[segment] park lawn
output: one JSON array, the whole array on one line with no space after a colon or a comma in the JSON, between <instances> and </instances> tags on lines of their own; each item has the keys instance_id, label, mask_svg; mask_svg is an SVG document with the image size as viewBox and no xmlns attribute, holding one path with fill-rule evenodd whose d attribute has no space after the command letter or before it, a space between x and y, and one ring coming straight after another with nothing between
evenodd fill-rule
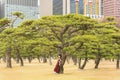
<instances>
[{"instance_id":1,"label":"park lawn","mask_svg":"<svg viewBox=\"0 0 120 80\"><path fill-rule=\"evenodd\" d=\"M13 68L11 69L5 68L5 63L0 63L0 80L120 80L120 70L115 69L115 62L103 61L101 63L99 67L101 68L97 69L93 69L94 67L94 63L93 61L89 61L89 62L86 66L85 70L80 70L76 67L78 66L73 65L73 63L67 64L66 62L65 66L65 70L64 74L55 74L53 71L54 66L56 61L52 61L54 62L52 66L49 65L49 63L38 63L36 60L34 61L30 64L27 62L25 62L25 66L24 67L20 67L18 64L14 63L13 64Z\"/></svg>"}]
</instances>

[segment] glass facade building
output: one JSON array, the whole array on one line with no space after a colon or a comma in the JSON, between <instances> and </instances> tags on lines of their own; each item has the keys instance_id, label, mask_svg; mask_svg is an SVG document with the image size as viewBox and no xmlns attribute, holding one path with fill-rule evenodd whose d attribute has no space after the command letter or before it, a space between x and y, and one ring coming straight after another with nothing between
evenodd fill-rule
<instances>
[{"instance_id":1,"label":"glass facade building","mask_svg":"<svg viewBox=\"0 0 120 80\"><path fill-rule=\"evenodd\" d=\"M53 0L53 15L58 15L63 14L63 0Z\"/></svg>"},{"instance_id":2,"label":"glass facade building","mask_svg":"<svg viewBox=\"0 0 120 80\"><path fill-rule=\"evenodd\" d=\"M84 12L84 6L83 1L85 0L79 0L78 7L78 12L79 14L83 14ZM76 7L75 0L70 0L70 13L76 13Z\"/></svg>"},{"instance_id":3,"label":"glass facade building","mask_svg":"<svg viewBox=\"0 0 120 80\"><path fill-rule=\"evenodd\" d=\"M52 11L53 15L61 15L70 14L70 0L53 0L52 4L53 2L53 13Z\"/></svg>"},{"instance_id":4,"label":"glass facade building","mask_svg":"<svg viewBox=\"0 0 120 80\"><path fill-rule=\"evenodd\" d=\"M39 13L39 7L38 2L40 1L36 0L6 0L5 5L5 17L8 17L10 19L14 19L14 15L13 17L12 13L17 11L22 12L25 16L25 18L23 20L32 19L38 19ZM15 22L15 26L19 24L22 20L21 19L19 19Z\"/></svg>"},{"instance_id":5,"label":"glass facade building","mask_svg":"<svg viewBox=\"0 0 120 80\"><path fill-rule=\"evenodd\" d=\"M6 17L5 16L5 5L3 1L1 0L0 1L0 18Z\"/></svg>"},{"instance_id":6,"label":"glass facade building","mask_svg":"<svg viewBox=\"0 0 120 80\"><path fill-rule=\"evenodd\" d=\"M84 0L84 15L88 16L92 18L102 18L103 16L103 0Z\"/></svg>"},{"instance_id":7,"label":"glass facade building","mask_svg":"<svg viewBox=\"0 0 120 80\"><path fill-rule=\"evenodd\" d=\"M53 0L53 15L57 15L64 14L76 13L76 5L75 0ZM83 14L84 12L84 6L83 1L85 0L79 0L78 11L79 14Z\"/></svg>"}]
</instances>

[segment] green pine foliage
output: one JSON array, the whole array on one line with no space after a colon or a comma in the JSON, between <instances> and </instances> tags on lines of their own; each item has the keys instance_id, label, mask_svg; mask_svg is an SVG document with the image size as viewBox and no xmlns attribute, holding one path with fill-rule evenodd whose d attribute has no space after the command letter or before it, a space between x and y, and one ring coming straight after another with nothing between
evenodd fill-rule
<instances>
[{"instance_id":1,"label":"green pine foliage","mask_svg":"<svg viewBox=\"0 0 120 80\"><path fill-rule=\"evenodd\" d=\"M4 30L0 33L0 57L1 57L6 54L7 47L5 47L6 44L10 46L11 46L12 50L11 53L15 58L16 52L15 46L19 51L19 53L21 57L25 57L32 56L33 58L37 58L38 54L40 56L44 56L44 55L48 57L50 52L51 54L52 52L52 56L56 56L57 52L58 54L58 49L60 49L60 52L63 54L72 56L75 55L79 58L85 58L87 53L88 60L89 59L96 59L96 55L100 54L101 58L105 58L110 59L115 58L116 55L119 54L120 50L120 30L115 25L115 23L111 22L113 19L108 19L110 22L99 22L95 20L85 16L72 14L73 15L67 15L61 16L63 15L53 16L47 16L42 18L38 20L28 20L23 22L16 28L8 28ZM6 23L10 23L8 19L1 19L0 22L0 29L4 26L6 26ZM12 15L17 15L15 16L19 17L23 14L21 13L15 13Z\"/></svg>"}]
</instances>

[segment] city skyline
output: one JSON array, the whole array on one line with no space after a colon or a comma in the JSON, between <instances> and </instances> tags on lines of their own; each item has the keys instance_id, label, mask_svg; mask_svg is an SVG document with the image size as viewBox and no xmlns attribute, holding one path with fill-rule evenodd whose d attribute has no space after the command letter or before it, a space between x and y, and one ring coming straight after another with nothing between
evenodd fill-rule
<instances>
[{"instance_id":1,"label":"city skyline","mask_svg":"<svg viewBox=\"0 0 120 80\"><path fill-rule=\"evenodd\" d=\"M75 0L4 0L0 0L0 18L7 17L11 19L15 17L12 17L12 12L19 11L24 12L22 13L26 16L25 19L37 19L44 16L57 15L63 15L76 13L76 7ZM109 16L114 16L112 17L120 18L120 0L108 0L110 1L106 0L79 0L78 5L78 14L82 14L89 17L94 18L101 18ZM4 1L4 3L2 2Z\"/></svg>"}]
</instances>

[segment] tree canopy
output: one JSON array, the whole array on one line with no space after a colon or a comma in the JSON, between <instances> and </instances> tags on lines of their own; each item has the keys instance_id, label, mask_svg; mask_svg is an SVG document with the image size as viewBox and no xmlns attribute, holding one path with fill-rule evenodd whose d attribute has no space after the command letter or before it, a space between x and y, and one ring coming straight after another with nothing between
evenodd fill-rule
<instances>
[{"instance_id":1,"label":"tree canopy","mask_svg":"<svg viewBox=\"0 0 120 80\"><path fill-rule=\"evenodd\" d=\"M11 55L7 54L9 57L13 57L19 59L17 60L21 60L21 64L23 64L22 58L28 58L30 62L32 58L37 58L41 56L45 58L51 56L57 56L55 55L60 54L62 55L61 72L62 74L63 72L63 67L67 56L77 56L77 58L85 60L83 64L84 65L78 66L82 69L84 69L87 60L90 59L94 59L96 64L95 63L95 68L98 68L99 61L103 58L110 58L108 59L116 58L117 55L118 59L119 59L119 47L120 41L119 42L120 35L119 37L120 32L119 27L118 29L113 21L112 23L113 19L108 21L110 22L100 22L94 19L80 15L70 14L71 15L67 15L61 16L63 15L50 16L42 17L41 19L37 20L27 20L21 23L17 28L12 28L14 27L3 29L2 27L6 26L10 26L6 23L9 23L9 20L5 18L0 20L0 30L2 30L0 34L1 45L0 49L1 57L5 56L6 53L12 53L10 54ZM19 17L23 14L21 13L15 13L12 15L17 15L15 16ZM7 45L7 47L4 46Z\"/></svg>"}]
</instances>

